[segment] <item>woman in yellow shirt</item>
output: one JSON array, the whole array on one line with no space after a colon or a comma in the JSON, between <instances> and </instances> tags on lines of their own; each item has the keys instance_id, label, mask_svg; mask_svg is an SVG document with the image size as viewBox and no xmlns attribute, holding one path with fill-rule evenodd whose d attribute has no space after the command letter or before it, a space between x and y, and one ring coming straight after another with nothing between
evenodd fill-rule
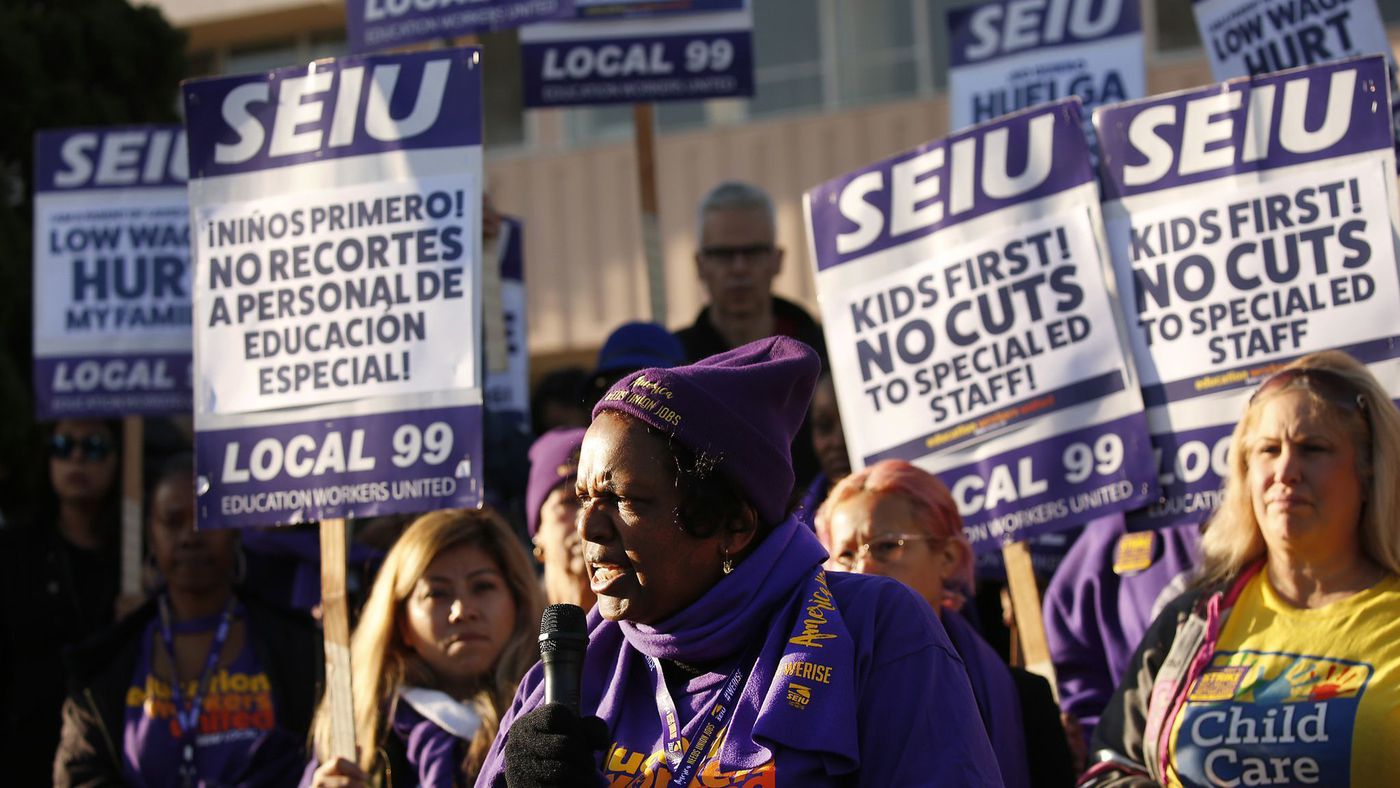
<instances>
[{"instance_id":1,"label":"woman in yellow shirt","mask_svg":"<svg viewBox=\"0 0 1400 788\"><path fill-rule=\"evenodd\" d=\"M1392 786L1400 773L1400 464L1400 416L1387 393L1366 368L1342 352L1330 351L1302 357L1265 381L1254 394L1232 436L1225 496L1203 539L1204 566L1198 586L1168 606L1147 633L1095 734L1096 763L1081 780L1084 785L1256 786L1261 785Z\"/></svg>"}]
</instances>

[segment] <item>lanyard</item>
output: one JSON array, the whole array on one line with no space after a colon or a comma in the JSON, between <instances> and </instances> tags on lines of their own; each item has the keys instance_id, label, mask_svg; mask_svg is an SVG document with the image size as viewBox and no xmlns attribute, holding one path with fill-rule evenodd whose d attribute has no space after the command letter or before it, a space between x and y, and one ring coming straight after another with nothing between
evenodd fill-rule
<instances>
[{"instance_id":1,"label":"lanyard","mask_svg":"<svg viewBox=\"0 0 1400 788\"><path fill-rule=\"evenodd\" d=\"M655 697L663 728L663 752L672 775L670 788L684 788L689 785L702 760L711 748L714 738L727 724L745 679L747 658L743 659L726 681L716 701L705 715L706 720L687 750L683 746L678 712L668 689L659 659L647 656L647 664L656 686Z\"/></svg>"},{"instance_id":2,"label":"lanyard","mask_svg":"<svg viewBox=\"0 0 1400 788\"><path fill-rule=\"evenodd\" d=\"M228 637L235 609L234 597L230 597L218 624L195 694L190 700L188 710L183 700L171 625L171 616L167 597L163 594L159 599L160 613L159 618L161 638L171 662L171 689L175 720L182 749L182 763L179 770L184 786L191 786L195 784L196 769L194 761L194 737L198 730L203 698L207 692L224 645Z\"/></svg>"}]
</instances>

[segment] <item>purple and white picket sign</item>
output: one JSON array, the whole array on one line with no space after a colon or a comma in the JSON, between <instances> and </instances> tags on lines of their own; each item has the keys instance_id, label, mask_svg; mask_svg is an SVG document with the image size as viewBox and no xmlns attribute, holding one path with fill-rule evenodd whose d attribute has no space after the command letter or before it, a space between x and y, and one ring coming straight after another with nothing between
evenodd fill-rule
<instances>
[{"instance_id":1,"label":"purple and white picket sign","mask_svg":"<svg viewBox=\"0 0 1400 788\"><path fill-rule=\"evenodd\" d=\"M351 53L365 53L439 39L510 29L533 23L573 16L573 0L407 0L346 0L347 45Z\"/></svg>"},{"instance_id":2,"label":"purple and white picket sign","mask_svg":"<svg viewBox=\"0 0 1400 788\"><path fill-rule=\"evenodd\" d=\"M39 419L110 417L188 412L191 401L191 309L185 138L181 127L164 125L52 130L36 132L35 203L33 222L33 338L36 409Z\"/></svg>"},{"instance_id":3,"label":"purple and white picket sign","mask_svg":"<svg viewBox=\"0 0 1400 788\"><path fill-rule=\"evenodd\" d=\"M520 29L523 68L524 102L525 107L553 107L599 104L654 102L754 95L754 70L751 10L746 0L738 9L723 10L732 3L698 4L697 13L662 13L655 3L636 0L599 5L579 4L577 20L542 23Z\"/></svg>"},{"instance_id":4,"label":"purple and white picket sign","mask_svg":"<svg viewBox=\"0 0 1400 788\"><path fill-rule=\"evenodd\" d=\"M494 413L508 415L514 422L529 428L529 363L527 307L523 253L523 226L519 219L503 216L495 243L485 251L485 259L490 260L493 250L499 275L498 298L499 320L493 319L492 294L484 292L483 296L487 317L485 322L486 344L484 399L486 407Z\"/></svg>"},{"instance_id":5,"label":"purple and white picket sign","mask_svg":"<svg viewBox=\"0 0 1400 788\"><path fill-rule=\"evenodd\" d=\"M1157 455L1163 498L1136 518L1158 524L1201 519L1215 503L1227 469L1228 437L1254 386L1289 361L1310 352L1337 347L1366 362L1392 393L1400 393L1400 345L1394 311L1400 298L1395 249L1397 212L1386 64L1382 57L1365 57L1193 89L1100 109L1093 117L1102 143L1106 225L1122 311L1130 332Z\"/></svg>"},{"instance_id":6,"label":"purple and white picket sign","mask_svg":"<svg viewBox=\"0 0 1400 788\"><path fill-rule=\"evenodd\" d=\"M574 0L577 19L600 19L637 18L681 15L699 13L742 10L747 6L747 0Z\"/></svg>"},{"instance_id":7,"label":"purple and white picket sign","mask_svg":"<svg viewBox=\"0 0 1400 788\"><path fill-rule=\"evenodd\" d=\"M1130 509L1156 498L1155 481L1139 388L1117 310L1078 98L1071 98L973 127L828 182L806 192L805 206L829 356L853 465L859 468L889 457L909 460L940 476L957 500L969 538L979 552L1040 533L1066 529L1103 514Z\"/></svg>"},{"instance_id":8,"label":"purple and white picket sign","mask_svg":"<svg viewBox=\"0 0 1400 788\"><path fill-rule=\"evenodd\" d=\"M200 527L248 526L422 511L480 504L481 486L481 72L479 49L465 48L402 55L340 58L255 75L192 81L184 86L190 157L189 201L194 264L196 470Z\"/></svg>"},{"instance_id":9,"label":"purple and white picket sign","mask_svg":"<svg viewBox=\"0 0 1400 788\"><path fill-rule=\"evenodd\" d=\"M1011 0L990 0L979 5L955 7L947 12L950 48L949 90L951 127L957 129L1040 104L1077 94L1084 101L1087 133L1092 131L1088 114L1099 105L1143 97L1146 93L1140 9L1137 0L1071 0L1039 5Z\"/></svg>"},{"instance_id":10,"label":"purple and white picket sign","mask_svg":"<svg viewBox=\"0 0 1400 788\"><path fill-rule=\"evenodd\" d=\"M1224 81L1364 55L1383 55L1389 67L1389 81L1392 98L1400 94L1400 74L1376 0L1347 0L1343 2L1301 2L1297 0L1194 0L1193 9L1199 33L1209 59L1213 80ZM1400 109L1391 104L1392 126L1400 141Z\"/></svg>"}]
</instances>

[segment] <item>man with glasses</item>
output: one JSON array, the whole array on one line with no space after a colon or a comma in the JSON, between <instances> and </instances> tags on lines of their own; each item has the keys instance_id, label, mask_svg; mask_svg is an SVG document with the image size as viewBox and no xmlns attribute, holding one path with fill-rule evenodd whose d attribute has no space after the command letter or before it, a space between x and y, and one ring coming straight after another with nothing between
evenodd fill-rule
<instances>
[{"instance_id":1,"label":"man with glasses","mask_svg":"<svg viewBox=\"0 0 1400 788\"><path fill-rule=\"evenodd\" d=\"M769 197L762 189L747 183L732 181L715 186L703 199L697 213L698 250L695 255L697 271L710 299L691 326L676 332L684 346L688 362L692 363L753 341L779 335L797 339L814 348L825 364L825 346L820 326L801 306L772 294L772 283L781 270L785 250L777 245L774 209ZM798 492L804 490L819 469L811 444L810 420L805 420L791 447Z\"/></svg>"},{"instance_id":2,"label":"man with glasses","mask_svg":"<svg viewBox=\"0 0 1400 788\"><path fill-rule=\"evenodd\" d=\"M798 339L822 351L822 333L814 319L797 304L771 294L773 279L780 273L785 250L777 245L773 204L766 193L757 187L743 182L725 182L712 189L703 200L696 216L699 247L695 256L698 273L710 300L691 326L678 332L691 363L761 338L782 335Z\"/></svg>"}]
</instances>

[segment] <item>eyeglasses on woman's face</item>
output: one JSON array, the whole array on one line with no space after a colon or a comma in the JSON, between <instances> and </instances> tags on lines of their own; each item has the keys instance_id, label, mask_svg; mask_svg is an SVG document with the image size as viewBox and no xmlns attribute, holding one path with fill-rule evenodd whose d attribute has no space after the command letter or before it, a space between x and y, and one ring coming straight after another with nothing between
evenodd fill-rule
<instances>
[{"instance_id":1,"label":"eyeglasses on woman's face","mask_svg":"<svg viewBox=\"0 0 1400 788\"><path fill-rule=\"evenodd\" d=\"M906 534L883 534L859 545L855 551L848 550L844 551L832 559L835 564L845 571L849 571L868 558L879 564L886 566L897 564L903 559L906 546L913 543L938 540L936 536L908 533Z\"/></svg>"}]
</instances>

